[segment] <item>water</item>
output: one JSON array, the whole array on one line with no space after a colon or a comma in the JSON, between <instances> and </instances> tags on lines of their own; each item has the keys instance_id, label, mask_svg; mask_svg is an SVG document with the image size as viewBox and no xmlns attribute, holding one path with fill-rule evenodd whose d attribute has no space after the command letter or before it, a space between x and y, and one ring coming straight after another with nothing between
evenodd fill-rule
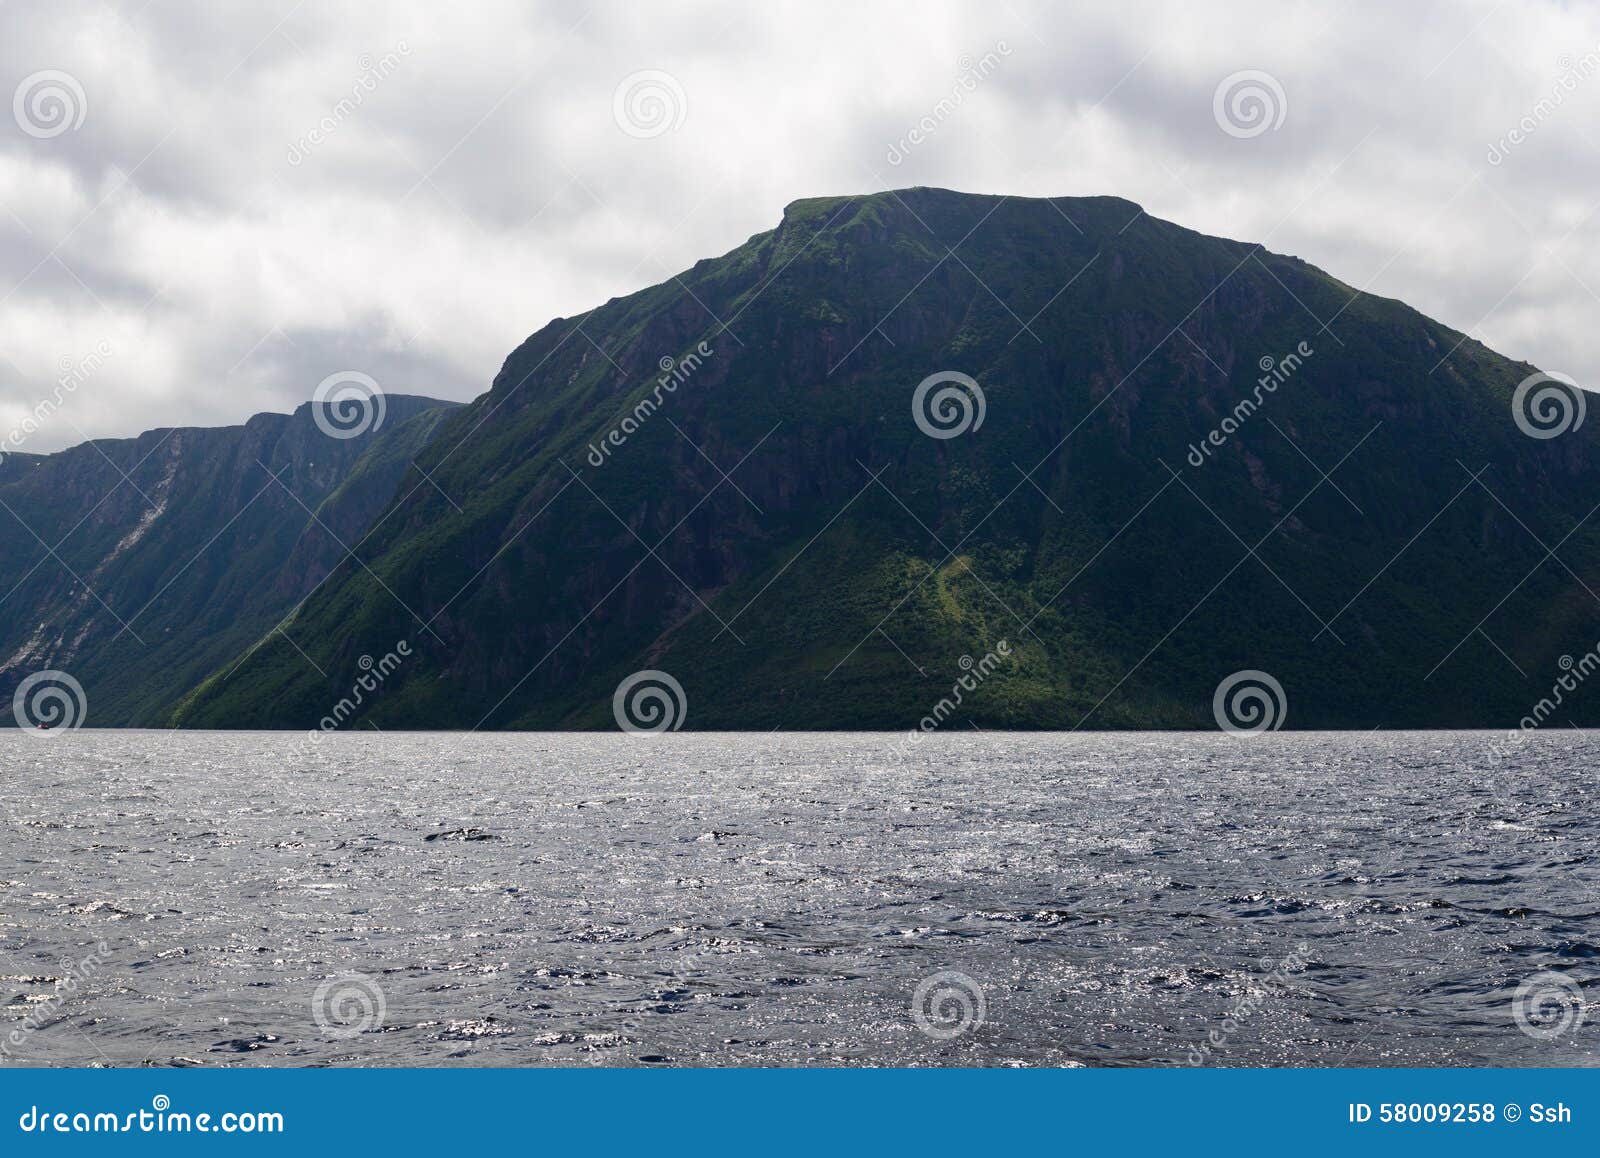
<instances>
[{"instance_id":1,"label":"water","mask_svg":"<svg viewBox=\"0 0 1600 1158\"><path fill-rule=\"evenodd\" d=\"M1489 734L1059 735L948 734L899 753L897 737L863 735L340 735L87 733L0 733L0 1034L14 1063L268 1065L1024 1064L1029 1065L1600 1065L1600 880L1593 738L1574 731L1536 735L1491 777ZM918 985L936 978L914 1017Z\"/></svg>"}]
</instances>

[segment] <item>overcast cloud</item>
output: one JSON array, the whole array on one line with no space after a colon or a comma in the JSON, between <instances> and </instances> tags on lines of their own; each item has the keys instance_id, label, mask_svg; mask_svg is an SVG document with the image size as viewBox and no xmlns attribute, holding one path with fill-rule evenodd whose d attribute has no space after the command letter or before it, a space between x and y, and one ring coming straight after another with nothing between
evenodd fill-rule
<instances>
[{"instance_id":1,"label":"overcast cloud","mask_svg":"<svg viewBox=\"0 0 1600 1158\"><path fill-rule=\"evenodd\" d=\"M1600 382L1600 116L1600 9L1588 4L1231 4L837 3L258 3L0 0L0 110L0 439L53 394L62 369L109 350L22 448L35 452L171 424L223 424L302 403L328 373L355 368L390 390L464 399L480 394L513 346L547 322L641 288L772 227L792 199L922 184L1025 196L1119 194L1161 218L1301 256L1360 289L1402 300L1510 355L1591 384ZM1220 128L1212 102L1222 79L1246 69L1269 74L1272 127ZM646 69L667 104L616 116L617 86ZM927 116L932 129L908 148L908 132ZM935 112L959 88L960 107Z\"/></svg>"}]
</instances>

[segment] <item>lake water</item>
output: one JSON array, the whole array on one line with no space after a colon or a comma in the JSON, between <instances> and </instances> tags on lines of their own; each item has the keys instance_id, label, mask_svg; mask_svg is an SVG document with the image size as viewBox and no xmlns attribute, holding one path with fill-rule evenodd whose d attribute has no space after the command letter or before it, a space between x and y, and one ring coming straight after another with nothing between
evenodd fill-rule
<instances>
[{"instance_id":1,"label":"lake water","mask_svg":"<svg viewBox=\"0 0 1600 1158\"><path fill-rule=\"evenodd\" d=\"M1571 730L1535 736L1496 767L1491 733L935 735L912 747L888 735L332 735L81 732L43 736L0 731L0 1060L26 1064L381 1065L1189 1065L1600 1065L1600 878L1595 739Z\"/></svg>"}]
</instances>

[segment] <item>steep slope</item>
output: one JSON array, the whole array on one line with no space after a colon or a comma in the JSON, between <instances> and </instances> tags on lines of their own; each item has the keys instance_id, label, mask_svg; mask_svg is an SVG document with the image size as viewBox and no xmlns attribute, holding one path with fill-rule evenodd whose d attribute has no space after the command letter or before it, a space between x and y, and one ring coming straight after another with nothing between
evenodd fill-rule
<instances>
[{"instance_id":1,"label":"steep slope","mask_svg":"<svg viewBox=\"0 0 1600 1158\"><path fill-rule=\"evenodd\" d=\"M18 683L40 669L66 670L85 687L92 726L161 724L179 697L266 632L346 557L340 542L355 542L389 502L412 456L421 451L453 404L391 395L381 429L351 438L330 437L317 427L308 404L291 415L263 414L236 428L155 430L129 440L100 440L49 456L11 456L0 473L0 517L11 526L0 565L0 695L8 704Z\"/></svg>"},{"instance_id":2,"label":"steep slope","mask_svg":"<svg viewBox=\"0 0 1600 1158\"><path fill-rule=\"evenodd\" d=\"M1118 198L1033 200L919 190L791 204L778 228L663 284L544 327L510 356L487 395L452 415L419 460L432 484L405 489L358 554L229 679L208 681L176 716L189 726L311 726L348 692L363 660L406 642L412 653L350 717L392 727L613 727L612 692L637 669L663 669L683 685L689 728L909 727L932 712L948 727L1213 727L1213 692L1231 672L1260 668L1284 685L1290 727L1508 725L1550 689L1560 656L1583 654L1600 635L1600 527L1584 521L1600 494L1592 425L1545 441L1524 435L1511 414L1512 389L1531 372L1397 302L1362 295L1300 260L1160 222ZM912 415L919 383L942 370L970 374L983 394L982 420L954 437L930 437L940 414ZM950 712L935 709L964 670L1005 641L1007 650ZM1600 722L1599 696L1566 707L1574 722Z\"/></svg>"}]
</instances>

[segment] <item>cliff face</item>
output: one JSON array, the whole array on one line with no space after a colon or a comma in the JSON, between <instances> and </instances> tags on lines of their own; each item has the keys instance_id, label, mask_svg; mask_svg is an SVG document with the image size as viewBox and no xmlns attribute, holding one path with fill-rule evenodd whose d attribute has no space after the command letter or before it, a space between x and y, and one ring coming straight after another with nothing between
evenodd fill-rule
<instances>
[{"instance_id":1,"label":"cliff face","mask_svg":"<svg viewBox=\"0 0 1600 1158\"><path fill-rule=\"evenodd\" d=\"M1561 655L1581 655L1600 637L1600 543L1586 516L1600 495L1592 424L1548 440L1527 436L1512 417L1512 390L1532 372L1398 303L1362 295L1299 260L1160 222L1120 199L1001 199L922 189L792 204L777 228L664 284L544 327L511 355L486 396L450 415L418 460L431 483L402 489L358 553L227 679L208 680L176 715L194 726L310 726L345 694L362 661L407 640L413 653L360 708L363 719L387 727L612 727L612 693L630 672L660 668L683 685L689 728L911 727L946 698L945 727L1213 727L1213 692L1234 671L1263 669L1285 687L1289 727L1499 726L1516 722L1549 688ZM1004 642L1007 655L953 698L955 683ZM1600 720L1599 698L1572 706L1574 723Z\"/></svg>"},{"instance_id":2,"label":"cliff face","mask_svg":"<svg viewBox=\"0 0 1600 1158\"><path fill-rule=\"evenodd\" d=\"M0 566L0 694L8 704L17 684L38 669L66 670L85 687L90 726L160 726L182 694L264 634L346 556L339 540L353 543L394 495L410 454L420 450L450 406L427 399L390 395L382 428L350 439L332 438L317 427L308 405L292 415L260 414L239 428L155 430L129 440L101 440L48 456L11 456L0 473L0 516L9 526Z\"/></svg>"}]
</instances>

